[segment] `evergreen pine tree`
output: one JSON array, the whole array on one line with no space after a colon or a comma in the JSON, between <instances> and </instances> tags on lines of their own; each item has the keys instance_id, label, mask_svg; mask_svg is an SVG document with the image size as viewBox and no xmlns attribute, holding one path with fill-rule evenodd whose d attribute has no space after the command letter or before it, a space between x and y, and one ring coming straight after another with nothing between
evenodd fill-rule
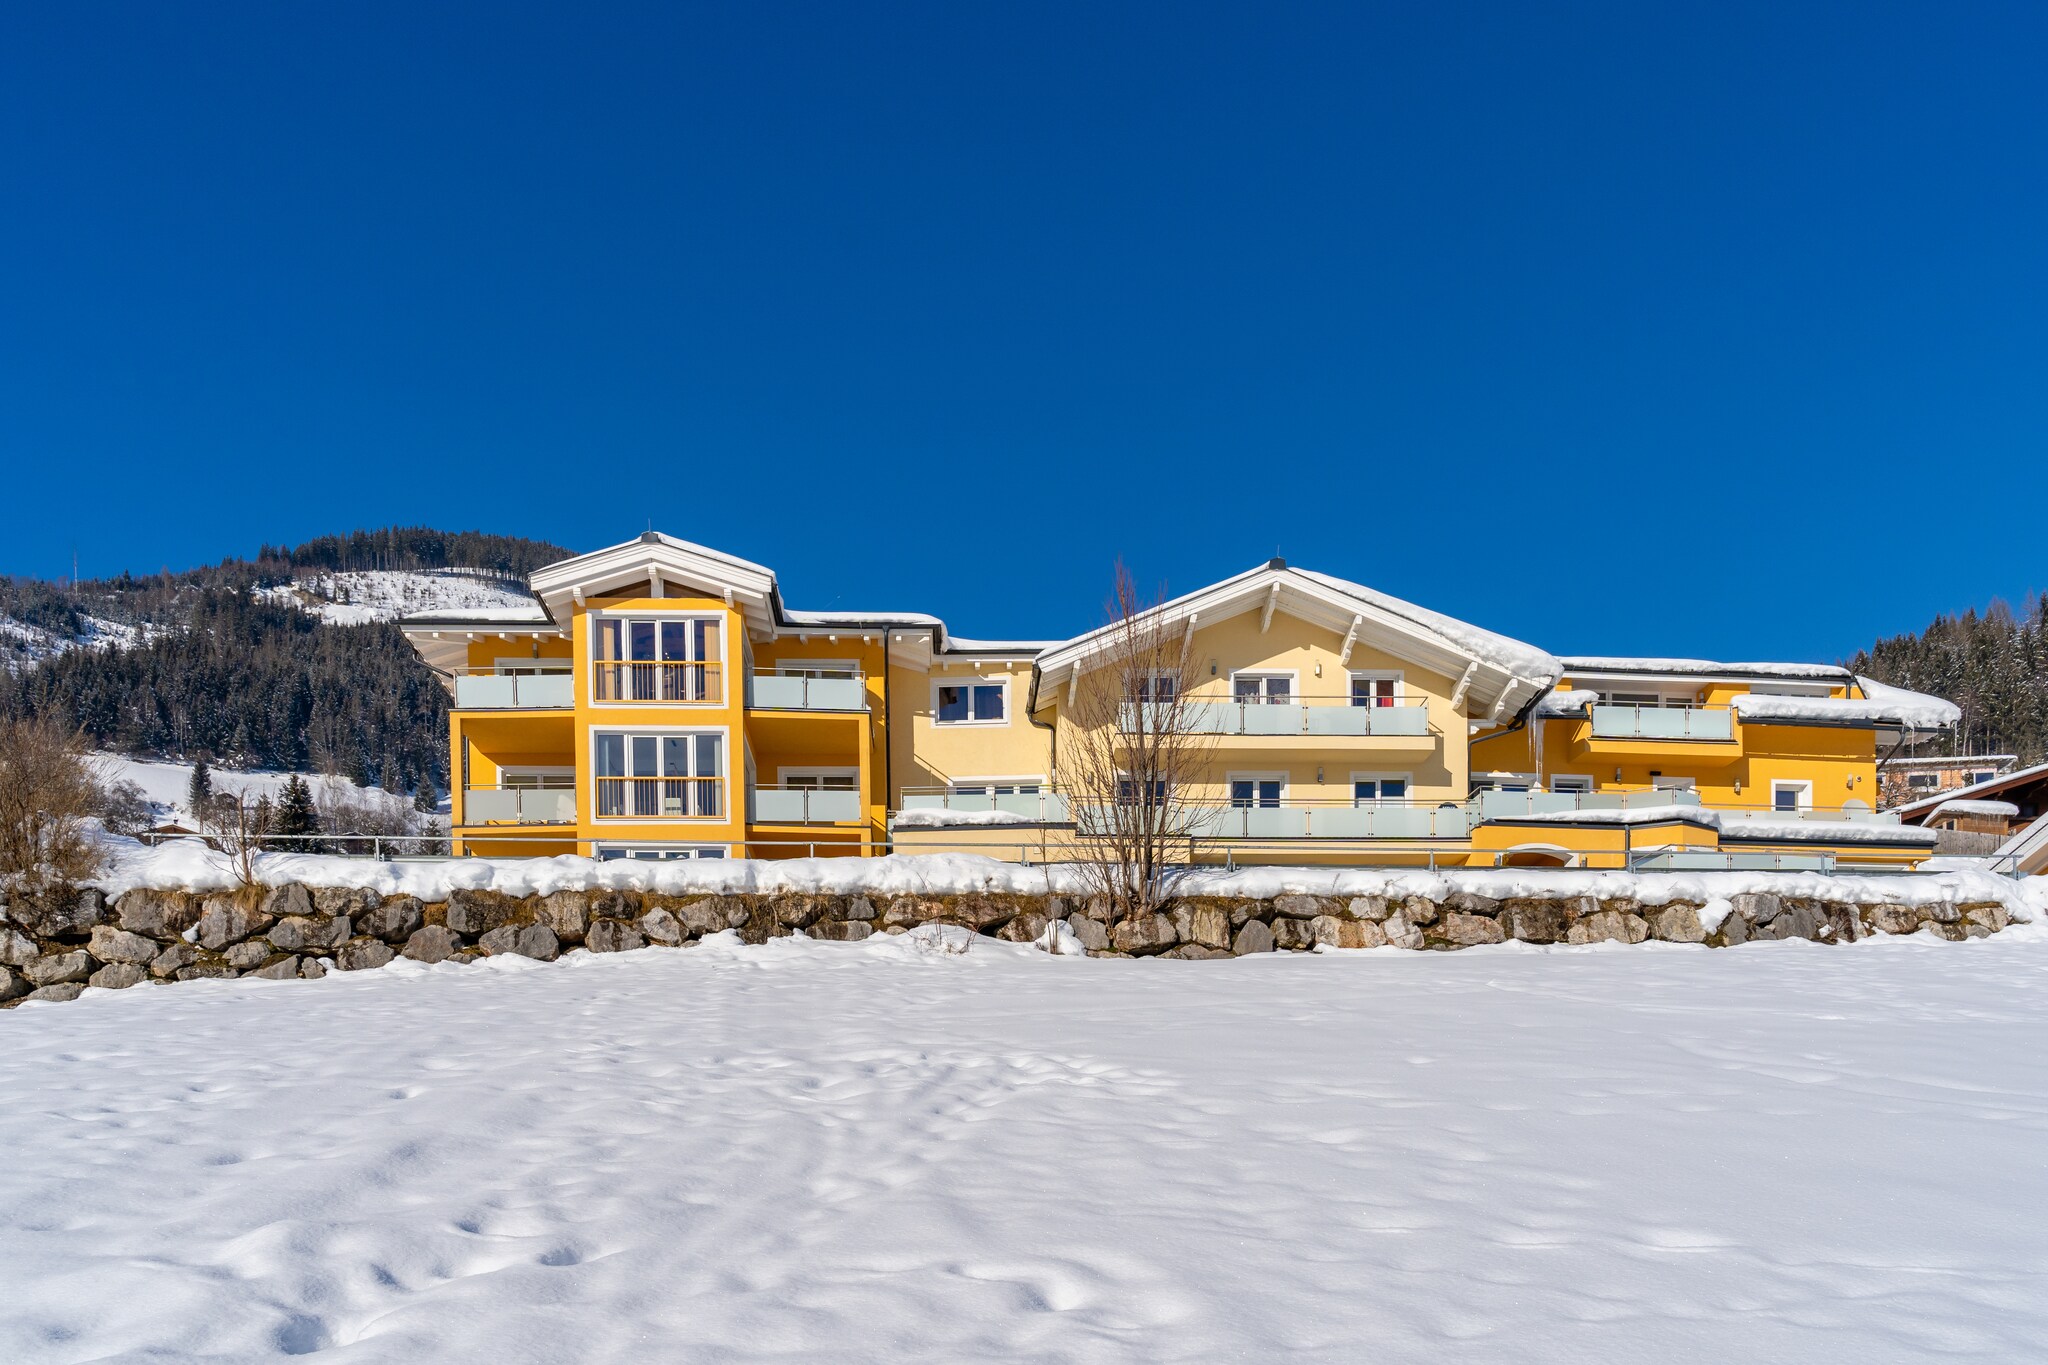
<instances>
[{"instance_id":1,"label":"evergreen pine tree","mask_svg":"<svg viewBox=\"0 0 2048 1365\"><path fill-rule=\"evenodd\" d=\"M439 795L431 776L423 774L420 778L414 797L414 809L420 813L429 814L435 813L438 807Z\"/></svg>"},{"instance_id":2,"label":"evergreen pine tree","mask_svg":"<svg viewBox=\"0 0 2048 1365\"><path fill-rule=\"evenodd\" d=\"M213 790L210 766L205 757L201 756L195 760L188 787L187 804L188 809L195 820L203 820L213 800Z\"/></svg>"},{"instance_id":3,"label":"evergreen pine tree","mask_svg":"<svg viewBox=\"0 0 2048 1365\"><path fill-rule=\"evenodd\" d=\"M303 836L315 834L319 829L319 822L309 785L302 776L293 773L281 789L273 832L284 835ZM306 847L302 840L293 840L300 848Z\"/></svg>"}]
</instances>

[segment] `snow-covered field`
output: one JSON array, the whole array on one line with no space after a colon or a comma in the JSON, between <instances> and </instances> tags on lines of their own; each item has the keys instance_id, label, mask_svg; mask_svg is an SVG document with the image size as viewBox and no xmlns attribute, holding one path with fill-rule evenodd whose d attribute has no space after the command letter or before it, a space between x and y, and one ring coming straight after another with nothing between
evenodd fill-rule
<instances>
[{"instance_id":1,"label":"snow-covered field","mask_svg":"<svg viewBox=\"0 0 2048 1365\"><path fill-rule=\"evenodd\" d=\"M463 967L406 964L307 983L199 982L20 1007L0 1019L0 1361L251 1360L311 1351L339 1361L1030 1360L2011 1361L2048 1357L2048 1061L2048 930L2025 925L1981 942L1879 939L1859 944L1283 954L1209 963L1059 959L990 940L779 941Z\"/></svg>"},{"instance_id":2,"label":"snow-covered field","mask_svg":"<svg viewBox=\"0 0 2048 1365\"><path fill-rule=\"evenodd\" d=\"M191 825L194 819L187 806L193 765L172 761L140 759L100 751L93 758L109 779L133 782L164 818ZM216 767L211 771L215 791L236 792L253 799L268 794L274 801L292 774L262 770L247 771ZM411 800L376 789L355 789L349 784L355 799L388 807L392 811L411 812ZM346 779L328 777L316 774L301 774L317 787L328 782L346 783Z\"/></svg>"},{"instance_id":3,"label":"snow-covered field","mask_svg":"<svg viewBox=\"0 0 2048 1365\"><path fill-rule=\"evenodd\" d=\"M328 573L303 577L291 585L262 590L262 594L276 600L293 601L332 624L351 625L394 620L403 615L433 612L455 612L479 609L538 608L530 593L497 577L469 570L452 569L428 571L357 571Z\"/></svg>"}]
</instances>

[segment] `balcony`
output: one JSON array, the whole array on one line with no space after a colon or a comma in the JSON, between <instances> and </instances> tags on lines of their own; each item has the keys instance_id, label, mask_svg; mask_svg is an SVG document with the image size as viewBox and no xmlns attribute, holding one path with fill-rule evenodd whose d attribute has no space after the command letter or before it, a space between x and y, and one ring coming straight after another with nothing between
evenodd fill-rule
<instances>
[{"instance_id":1,"label":"balcony","mask_svg":"<svg viewBox=\"0 0 2048 1365\"><path fill-rule=\"evenodd\" d=\"M596 815L601 818L722 818L724 814L724 777L600 776L596 780Z\"/></svg>"},{"instance_id":2,"label":"balcony","mask_svg":"<svg viewBox=\"0 0 2048 1365\"><path fill-rule=\"evenodd\" d=\"M1674 707L1603 703L1595 703L1592 708L1592 738L1661 741L1706 741L1729 742L1733 740L1732 711L1726 706L1694 706Z\"/></svg>"},{"instance_id":3,"label":"balcony","mask_svg":"<svg viewBox=\"0 0 2048 1365\"><path fill-rule=\"evenodd\" d=\"M463 823L467 825L496 824L573 824L577 818L576 792L570 788L522 788L489 787L465 789L463 796Z\"/></svg>"},{"instance_id":4,"label":"balcony","mask_svg":"<svg viewBox=\"0 0 2048 1365\"><path fill-rule=\"evenodd\" d=\"M1071 818L1066 797L1060 793L1027 784L1011 784L1012 790L1003 790L1005 784L992 784L979 790L958 791L942 788L904 788L900 810L906 811L946 811L972 814L998 812L1034 822L1063 823Z\"/></svg>"},{"instance_id":5,"label":"balcony","mask_svg":"<svg viewBox=\"0 0 2048 1365\"><path fill-rule=\"evenodd\" d=\"M1354 705L1347 699L1301 698L1281 700L1240 700L1184 703L1181 723L1187 733L1233 737L1310 738L1366 737L1375 738L1425 738L1429 735L1427 706L1420 702L1385 705ZM1167 704L1127 701L1120 706L1119 725L1125 732L1137 732L1142 722L1152 733L1170 721ZM1140 707L1150 708L1153 714L1140 716Z\"/></svg>"},{"instance_id":6,"label":"balcony","mask_svg":"<svg viewBox=\"0 0 2048 1365\"><path fill-rule=\"evenodd\" d=\"M1193 832L1199 837L1235 839L1418 840L1466 837L1472 824L1466 808L1460 804L1393 801L1367 801L1355 803L1290 802L1277 805L1228 806L1203 811Z\"/></svg>"},{"instance_id":7,"label":"balcony","mask_svg":"<svg viewBox=\"0 0 2048 1365\"><path fill-rule=\"evenodd\" d=\"M853 789L780 786L756 786L749 791L750 822L800 824L833 823L857 823L866 819L861 793Z\"/></svg>"},{"instance_id":8,"label":"balcony","mask_svg":"<svg viewBox=\"0 0 2048 1365\"><path fill-rule=\"evenodd\" d=\"M1597 793L1485 790L1478 792L1473 804L1477 821L1527 819L1533 817L1558 817L1580 812L1635 811L1669 808L1674 813L1701 808L1702 803L1697 791L1682 789L1651 790Z\"/></svg>"},{"instance_id":9,"label":"balcony","mask_svg":"<svg viewBox=\"0 0 2048 1365\"><path fill-rule=\"evenodd\" d=\"M569 709L574 703L572 674L565 670L544 672L510 673L483 671L456 674L454 678L454 704L457 709L470 710L501 709Z\"/></svg>"},{"instance_id":10,"label":"balcony","mask_svg":"<svg viewBox=\"0 0 2048 1365\"><path fill-rule=\"evenodd\" d=\"M593 699L598 702L659 704L680 703L718 704L724 700L722 663L690 661L624 661L602 660L593 664Z\"/></svg>"},{"instance_id":11,"label":"balcony","mask_svg":"<svg viewBox=\"0 0 2048 1365\"><path fill-rule=\"evenodd\" d=\"M800 670L765 669L755 671L749 679L747 704L750 709L837 711L863 711L869 709L865 676L860 673L837 673L821 676Z\"/></svg>"}]
</instances>

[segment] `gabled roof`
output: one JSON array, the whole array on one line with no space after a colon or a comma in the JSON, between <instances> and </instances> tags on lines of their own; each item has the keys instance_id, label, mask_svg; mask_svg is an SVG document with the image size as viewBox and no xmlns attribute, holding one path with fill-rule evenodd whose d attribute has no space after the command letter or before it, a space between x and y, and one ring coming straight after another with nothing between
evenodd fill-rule
<instances>
[{"instance_id":1,"label":"gabled roof","mask_svg":"<svg viewBox=\"0 0 2048 1365\"><path fill-rule=\"evenodd\" d=\"M1840 666L1792 662L1745 662L1727 663L1702 659L1622 656L1562 656L1561 660L1566 676L1627 674L1700 678L1808 680L1844 684L1852 680L1851 671Z\"/></svg>"},{"instance_id":2,"label":"gabled roof","mask_svg":"<svg viewBox=\"0 0 2048 1365\"><path fill-rule=\"evenodd\" d=\"M1496 717L1515 713L1552 685L1561 674L1559 661L1544 651L1341 578L1290 567L1277 560L1147 610L1144 617L1208 625L1252 610L1275 610L1360 640L1454 679L1462 679L1468 714ZM1110 646L1115 626L1106 626L1054 645L1038 657L1041 693L1070 679L1077 667L1085 672Z\"/></svg>"}]
</instances>

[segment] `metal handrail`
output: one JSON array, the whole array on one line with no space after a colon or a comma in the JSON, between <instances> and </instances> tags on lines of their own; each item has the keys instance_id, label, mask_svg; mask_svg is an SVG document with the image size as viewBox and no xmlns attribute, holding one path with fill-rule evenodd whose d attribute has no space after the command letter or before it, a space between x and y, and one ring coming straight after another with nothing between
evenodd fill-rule
<instances>
[{"instance_id":1,"label":"metal handrail","mask_svg":"<svg viewBox=\"0 0 2048 1365\"><path fill-rule=\"evenodd\" d=\"M599 818L718 818L724 816L724 777L670 777L603 776L595 778L596 814Z\"/></svg>"},{"instance_id":2,"label":"metal handrail","mask_svg":"<svg viewBox=\"0 0 2048 1365\"><path fill-rule=\"evenodd\" d=\"M598 660L593 662L593 698L600 702L715 703L723 701L723 663L716 661L674 661Z\"/></svg>"}]
</instances>

